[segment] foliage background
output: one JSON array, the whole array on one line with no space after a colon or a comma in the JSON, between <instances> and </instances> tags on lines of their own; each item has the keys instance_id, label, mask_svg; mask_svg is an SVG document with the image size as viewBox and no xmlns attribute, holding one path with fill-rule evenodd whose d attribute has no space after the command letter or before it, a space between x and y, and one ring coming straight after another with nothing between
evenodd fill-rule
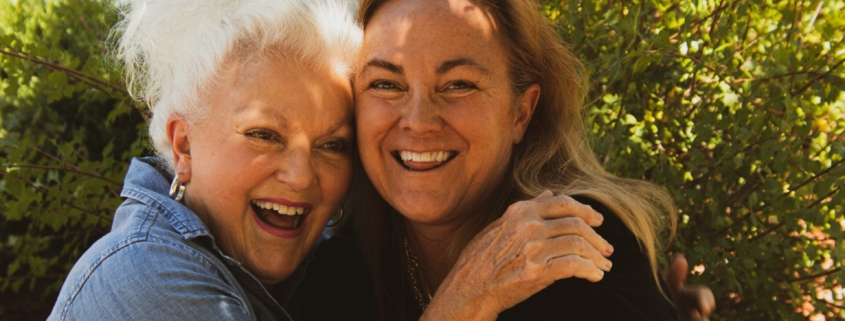
<instances>
[{"instance_id":1,"label":"foliage background","mask_svg":"<svg viewBox=\"0 0 845 321\"><path fill-rule=\"evenodd\" d=\"M711 286L718 304L714 319L734 320L781 319L845 319L843 290L845 178L845 2L815 0L763 1L716 0L673 2L661 0L633 1L543 1L544 9L592 74L588 119L593 128L595 150L609 170L622 176L646 178L666 187L674 196L682 218L677 237L667 250L685 252L694 267L689 281ZM48 311L66 273L89 244L108 231L130 157L150 153L145 134L147 112L127 95L119 70L106 56L109 31L117 16L109 0L0 0L0 204L0 299L0 318ZM41 303L25 311L13 304L10 298Z\"/></svg>"}]
</instances>

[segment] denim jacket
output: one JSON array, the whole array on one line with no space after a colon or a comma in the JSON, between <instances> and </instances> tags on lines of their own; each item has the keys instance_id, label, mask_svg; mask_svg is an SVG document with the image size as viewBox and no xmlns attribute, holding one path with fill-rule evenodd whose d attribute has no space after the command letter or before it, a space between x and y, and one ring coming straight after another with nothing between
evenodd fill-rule
<instances>
[{"instance_id":1,"label":"denim jacket","mask_svg":"<svg viewBox=\"0 0 845 321\"><path fill-rule=\"evenodd\" d=\"M159 172L161 160L154 158L137 158L132 160L121 195L127 200L116 210L111 231L92 245L78 260L67 277L48 320L290 320L291 318L264 287L235 260L223 254L215 244L214 238L196 214L181 204L168 197L169 183L166 175Z\"/></svg>"}]
</instances>

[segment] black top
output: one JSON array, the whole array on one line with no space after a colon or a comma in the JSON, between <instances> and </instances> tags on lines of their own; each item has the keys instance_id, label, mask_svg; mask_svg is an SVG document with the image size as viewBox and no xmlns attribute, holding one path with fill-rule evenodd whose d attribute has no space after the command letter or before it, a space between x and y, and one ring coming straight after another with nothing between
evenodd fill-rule
<instances>
[{"instance_id":1,"label":"black top","mask_svg":"<svg viewBox=\"0 0 845 321\"><path fill-rule=\"evenodd\" d=\"M576 197L578 201L589 205L604 215L605 221L595 231L614 246L614 254L609 258L613 264L611 271L606 273L602 280L595 283L576 278L560 280L526 300L501 314L498 320L676 320L676 311L670 302L665 299L654 282L646 254L641 250L635 237L618 217L599 203L588 199ZM313 260L310 264L302 282L288 305L288 310L295 319L300 321L349 319L378 320L378 315L375 293L367 267L355 242L347 237L337 236L320 245ZM404 303L407 320L417 320L422 312L411 293L407 293L399 301ZM668 291L662 279L663 290Z\"/></svg>"}]
</instances>

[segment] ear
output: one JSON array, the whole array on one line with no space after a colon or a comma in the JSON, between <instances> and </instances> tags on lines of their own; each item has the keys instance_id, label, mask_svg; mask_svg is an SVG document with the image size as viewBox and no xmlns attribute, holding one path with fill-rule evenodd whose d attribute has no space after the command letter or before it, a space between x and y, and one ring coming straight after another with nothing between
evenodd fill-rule
<instances>
[{"instance_id":1,"label":"ear","mask_svg":"<svg viewBox=\"0 0 845 321\"><path fill-rule=\"evenodd\" d=\"M167 118L166 128L167 136L172 148L174 169L180 176L180 183L186 183L190 181L191 177L191 165L190 142L188 134L188 124L186 119L182 115L173 113Z\"/></svg>"},{"instance_id":2,"label":"ear","mask_svg":"<svg viewBox=\"0 0 845 321\"><path fill-rule=\"evenodd\" d=\"M540 97L541 89L540 84L534 83L526 89L518 100L518 103L514 125L513 138L513 144L518 144L522 139L533 114Z\"/></svg>"}]
</instances>

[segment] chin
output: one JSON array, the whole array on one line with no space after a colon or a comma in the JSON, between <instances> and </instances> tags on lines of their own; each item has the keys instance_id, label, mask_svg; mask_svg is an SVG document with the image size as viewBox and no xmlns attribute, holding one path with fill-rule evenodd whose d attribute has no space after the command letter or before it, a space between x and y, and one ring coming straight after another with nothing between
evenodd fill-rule
<instances>
[{"instance_id":1,"label":"chin","mask_svg":"<svg viewBox=\"0 0 845 321\"><path fill-rule=\"evenodd\" d=\"M281 264L274 267L267 267L268 271L263 271L260 275L257 273L253 273L265 287L277 285L277 284L282 282L292 275L296 270L301 260L296 260L296 265L292 266L285 264ZM285 263L291 263L290 261Z\"/></svg>"},{"instance_id":2,"label":"chin","mask_svg":"<svg viewBox=\"0 0 845 321\"><path fill-rule=\"evenodd\" d=\"M442 208L433 209L433 208L426 209L424 208L422 209L418 207L412 207L414 210L395 208L404 218L414 222L425 223L438 223L444 221L448 216L449 211Z\"/></svg>"}]
</instances>

